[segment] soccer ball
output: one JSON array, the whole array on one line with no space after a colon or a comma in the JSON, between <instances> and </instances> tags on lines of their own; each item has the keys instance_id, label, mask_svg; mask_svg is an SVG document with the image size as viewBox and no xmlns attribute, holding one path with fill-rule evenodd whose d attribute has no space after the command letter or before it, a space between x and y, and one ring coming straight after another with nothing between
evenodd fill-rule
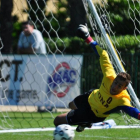
<instances>
[{"instance_id":1,"label":"soccer ball","mask_svg":"<svg viewBox=\"0 0 140 140\"><path fill-rule=\"evenodd\" d=\"M71 126L66 124L61 124L63 125L58 125L55 129L53 134L54 138L54 140L73 140L75 135L74 130L73 131Z\"/></svg>"}]
</instances>

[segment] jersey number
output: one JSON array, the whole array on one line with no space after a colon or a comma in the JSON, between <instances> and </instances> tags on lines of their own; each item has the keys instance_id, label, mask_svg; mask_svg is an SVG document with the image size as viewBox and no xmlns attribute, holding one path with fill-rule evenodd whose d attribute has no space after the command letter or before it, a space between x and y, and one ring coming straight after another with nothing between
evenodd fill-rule
<instances>
[{"instance_id":1,"label":"jersey number","mask_svg":"<svg viewBox=\"0 0 140 140\"><path fill-rule=\"evenodd\" d=\"M100 101L104 107L108 108L110 103L112 102L112 97L110 97L105 101L101 95L99 91L98 96Z\"/></svg>"}]
</instances>

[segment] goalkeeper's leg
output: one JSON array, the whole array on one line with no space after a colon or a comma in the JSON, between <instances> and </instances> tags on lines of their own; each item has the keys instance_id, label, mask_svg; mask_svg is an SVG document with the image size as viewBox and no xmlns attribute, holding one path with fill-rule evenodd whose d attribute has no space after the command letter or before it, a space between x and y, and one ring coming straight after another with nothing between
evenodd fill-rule
<instances>
[{"instance_id":1,"label":"goalkeeper's leg","mask_svg":"<svg viewBox=\"0 0 140 140\"><path fill-rule=\"evenodd\" d=\"M73 111L78 109L79 108L83 108L84 106L84 109L87 105L87 101L89 100L87 100L89 95L87 94L82 94L84 95L80 95L76 97L73 101L69 103L69 107L72 109L69 113L68 112L69 116L73 114ZM61 124L68 124L67 117L67 113L63 114L62 114L58 116L54 119L54 125L57 126ZM81 103L82 101L82 105Z\"/></svg>"},{"instance_id":2,"label":"goalkeeper's leg","mask_svg":"<svg viewBox=\"0 0 140 140\"><path fill-rule=\"evenodd\" d=\"M89 91L82 95L77 96L73 101L69 103L69 106L72 110L67 114L68 113L62 114L60 115L55 118L54 123L55 126L62 124L79 125L84 125L85 127L89 127L91 122L92 122L94 117L94 113L92 111L88 102L88 98L90 94L93 90L93 89ZM79 130L78 132L80 132Z\"/></svg>"},{"instance_id":3,"label":"goalkeeper's leg","mask_svg":"<svg viewBox=\"0 0 140 140\"><path fill-rule=\"evenodd\" d=\"M80 118L81 114L82 113L77 113L79 112L78 109L75 113L75 110L72 110L67 114L68 113L62 114L58 116L54 119L54 125L57 126L62 124L77 125L78 125L77 129L75 130L78 132L82 132L83 131L85 127L91 127L91 123L86 122L88 121L81 122L84 121L78 118ZM80 116L77 117L77 114L79 114Z\"/></svg>"},{"instance_id":4,"label":"goalkeeper's leg","mask_svg":"<svg viewBox=\"0 0 140 140\"><path fill-rule=\"evenodd\" d=\"M54 119L54 125L57 126L63 124L68 124L67 119L67 113L59 115Z\"/></svg>"},{"instance_id":5,"label":"goalkeeper's leg","mask_svg":"<svg viewBox=\"0 0 140 140\"><path fill-rule=\"evenodd\" d=\"M105 118L101 118L97 117L96 116L92 110L91 110L89 106L89 108L85 107L86 108L81 108L73 110L72 110L67 114L68 113L62 114L56 117L54 121L54 125L57 126L61 124L77 125L78 125L77 129L76 130L77 132L81 132L83 131L85 127L91 127L91 123L100 122L104 121Z\"/></svg>"},{"instance_id":6,"label":"goalkeeper's leg","mask_svg":"<svg viewBox=\"0 0 140 140\"><path fill-rule=\"evenodd\" d=\"M96 116L92 110L91 111L90 105L88 108L86 105L86 107L73 110L72 110L68 113L66 118L67 122L67 124L72 125L78 125L78 126L76 130L77 132L81 132L83 131L85 127L91 127L91 123L100 122L104 121L105 118L101 118L97 117Z\"/></svg>"}]
</instances>

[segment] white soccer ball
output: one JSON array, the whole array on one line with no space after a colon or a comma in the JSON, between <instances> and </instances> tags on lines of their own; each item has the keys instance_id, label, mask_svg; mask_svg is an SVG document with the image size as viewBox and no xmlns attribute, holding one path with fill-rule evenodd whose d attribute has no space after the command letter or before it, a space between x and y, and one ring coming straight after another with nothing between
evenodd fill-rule
<instances>
[{"instance_id":1,"label":"white soccer ball","mask_svg":"<svg viewBox=\"0 0 140 140\"><path fill-rule=\"evenodd\" d=\"M61 124L63 125L58 125L55 129L53 134L54 136L54 140L73 140L75 135L74 131L71 126L66 124Z\"/></svg>"}]
</instances>

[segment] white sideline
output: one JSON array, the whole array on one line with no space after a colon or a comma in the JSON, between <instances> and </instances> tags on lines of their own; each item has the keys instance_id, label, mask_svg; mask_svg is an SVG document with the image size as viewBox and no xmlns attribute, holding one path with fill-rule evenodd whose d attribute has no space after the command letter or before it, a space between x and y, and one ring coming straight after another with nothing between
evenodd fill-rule
<instances>
[{"instance_id":1,"label":"white sideline","mask_svg":"<svg viewBox=\"0 0 140 140\"><path fill-rule=\"evenodd\" d=\"M26 129L16 129L4 130L0 130L0 133L5 133L20 132L28 132L43 131L53 131L56 129L54 128L30 128ZM115 126L111 127L111 128L116 129L123 129L126 128L124 129L129 128L140 128L140 126L135 125L137 126L128 126L118 125L120 126ZM111 129L109 128L107 128L103 126L97 126L90 128L85 128L90 130L95 129ZM74 131L76 128L76 127L72 127Z\"/></svg>"}]
</instances>

